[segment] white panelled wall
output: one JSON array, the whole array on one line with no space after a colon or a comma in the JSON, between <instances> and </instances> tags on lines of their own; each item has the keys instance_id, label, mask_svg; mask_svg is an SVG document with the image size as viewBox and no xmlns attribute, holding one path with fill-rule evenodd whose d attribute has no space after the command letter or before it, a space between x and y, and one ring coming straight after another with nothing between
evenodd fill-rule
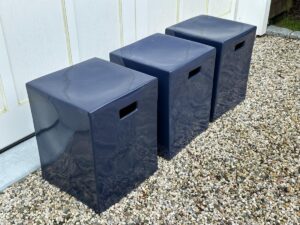
<instances>
[{"instance_id":1,"label":"white panelled wall","mask_svg":"<svg viewBox=\"0 0 300 225\"><path fill-rule=\"evenodd\" d=\"M28 81L50 72L70 65L68 55L64 22L60 0L33 0L29 1L25 0L9 0L11 1L0 0L0 72L2 87L0 96L4 96L4 101L5 106L0 113L0 149L32 133L33 129L32 121L26 92L25 83Z\"/></svg>"},{"instance_id":2,"label":"white panelled wall","mask_svg":"<svg viewBox=\"0 0 300 225\"><path fill-rule=\"evenodd\" d=\"M251 23L258 26L258 34L264 34L266 27L270 4L270 0L75 0L0 0L0 149L34 132L25 86L26 82L38 77L92 57L97 57L108 59L109 52L115 49L157 32L163 33L166 27L199 14L209 14L219 17Z\"/></svg>"}]
</instances>

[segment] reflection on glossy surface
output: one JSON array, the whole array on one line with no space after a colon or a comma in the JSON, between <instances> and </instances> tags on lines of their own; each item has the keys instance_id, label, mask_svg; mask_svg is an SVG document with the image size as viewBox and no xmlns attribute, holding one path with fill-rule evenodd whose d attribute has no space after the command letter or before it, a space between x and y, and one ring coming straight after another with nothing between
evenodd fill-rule
<instances>
[{"instance_id":1,"label":"reflection on glossy surface","mask_svg":"<svg viewBox=\"0 0 300 225\"><path fill-rule=\"evenodd\" d=\"M171 156L186 145L196 136L207 129L209 121L211 101L214 69L215 57L211 56L201 62L201 72L189 79L187 79L188 73L184 74L171 81L172 85L169 87L171 88L170 93L174 93L170 97L170 109L171 107L170 116L170 129L172 132L171 138L173 145L173 151L171 151Z\"/></svg>"},{"instance_id":2,"label":"reflection on glossy surface","mask_svg":"<svg viewBox=\"0 0 300 225\"><path fill-rule=\"evenodd\" d=\"M209 16L199 16L170 27L166 29L166 34L214 46L217 50L217 55L215 69L213 94L211 116L211 121L215 120L244 100L246 95L247 84L251 58L254 41L255 39L256 27L250 25L222 19Z\"/></svg>"},{"instance_id":3,"label":"reflection on glossy surface","mask_svg":"<svg viewBox=\"0 0 300 225\"><path fill-rule=\"evenodd\" d=\"M156 77L159 81L158 116L158 135L159 153L166 158L170 159L194 137L206 129L208 125L209 121L214 68L215 52L214 48L204 45L160 34L156 34L130 45L110 53L110 60L116 63ZM192 77L189 79L191 70Z\"/></svg>"},{"instance_id":4,"label":"reflection on glossy surface","mask_svg":"<svg viewBox=\"0 0 300 225\"><path fill-rule=\"evenodd\" d=\"M157 168L157 129L156 125L157 115L157 79L98 59L92 59L61 71L38 79L28 83L27 88L35 127L41 162L43 178L80 200L98 212L103 211L116 202L153 173ZM137 102L137 109L120 119L119 114L120 110L133 102ZM106 85L111 86L111 90L119 90L107 95L109 89ZM81 93L79 100L72 96ZM105 87L104 92L101 91L101 87ZM98 107L95 103L98 98ZM94 90L97 94L90 91Z\"/></svg>"},{"instance_id":5,"label":"reflection on glossy surface","mask_svg":"<svg viewBox=\"0 0 300 225\"><path fill-rule=\"evenodd\" d=\"M157 84L151 84L144 87L142 91L136 91L133 95L122 98L119 102L121 107L130 104L134 99L138 104L138 110L120 120L119 115L114 113L114 107L106 107L94 113L91 117L94 143L95 155L95 169L97 170L98 200L100 204L101 210L118 201L122 195L127 193L134 188L134 185L139 183L151 175L157 169L157 127L156 123L157 119ZM119 193L123 193L121 196Z\"/></svg>"}]
</instances>

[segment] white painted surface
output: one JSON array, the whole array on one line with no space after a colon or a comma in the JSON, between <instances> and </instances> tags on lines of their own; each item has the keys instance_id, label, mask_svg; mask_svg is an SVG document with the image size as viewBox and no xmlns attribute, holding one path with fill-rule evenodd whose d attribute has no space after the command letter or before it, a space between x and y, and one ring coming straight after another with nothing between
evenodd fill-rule
<instances>
[{"instance_id":1,"label":"white painted surface","mask_svg":"<svg viewBox=\"0 0 300 225\"><path fill-rule=\"evenodd\" d=\"M271 2L271 0L258 0L254 1L248 0L238 0L237 7L237 11L236 20L242 22L251 24L257 26L257 33L258 35L262 35L266 33L270 8Z\"/></svg>"},{"instance_id":2,"label":"white painted surface","mask_svg":"<svg viewBox=\"0 0 300 225\"><path fill-rule=\"evenodd\" d=\"M10 150L0 154L0 192L12 184L20 180L32 172L36 170L40 167L40 161L36 142L36 138L32 138L15 147Z\"/></svg>"},{"instance_id":3,"label":"white painted surface","mask_svg":"<svg viewBox=\"0 0 300 225\"><path fill-rule=\"evenodd\" d=\"M27 95L24 83L37 77L55 70L60 67L61 68L68 64L64 28L61 11L60 0L49 0L45 1L35 0L31 0L30 3L26 0L11 0L9 1L0 1L0 12L5 42L11 66L11 71L14 81L14 83L19 102L21 103L27 101Z\"/></svg>"},{"instance_id":4,"label":"white painted surface","mask_svg":"<svg viewBox=\"0 0 300 225\"><path fill-rule=\"evenodd\" d=\"M122 21L123 41L123 45L127 45L133 43L137 39L136 26L136 3L135 5L136 0L122 0L122 13L121 17Z\"/></svg>"},{"instance_id":5,"label":"white painted surface","mask_svg":"<svg viewBox=\"0 0 300 225\"><path fill-rule=\"evenodd\" d=\"M166 27L176 23L177 21L177 9L178 1L174 0L163 0L165 1L157 0L141 0L137 2L136 8L137 34L137 39L140 39L157 32L164 33Z\"/></svg>"},{"instance_id":6,"label":"white painted surface","mask_svg":"<svg viewBox=\"0 0 300 225\"><path fill-rule=\"evenodd\" d=\"M208 4L208 14L214 16L227 19L231 19L233 20L235 16L236 2L236 0L210 0Z\"/></svg>"},{"instance_id":7,"label":"white painted surface","mask_svg":"<svg viewBox=\"0 0 300 225\"><path fill-rule=\"evenodd\" d=\"M148 16L147 21L147 28L148 34L150 34L158 32L164 33L166 27L176 23L177 21L177 1L171 0L163 0L165 1L157 0L148 0L147 15Z\"/></svg>"},{"instance_id":8,"label":"white painted surface","mask_svg":"<svg viewBox=\"0 0 300 225\"><path fill-rule=\"evenodd\" d=\"M12 0L8 1L0 0L0 149L33 132L33 126L25 86L26 82L40 76L92 57L97 57L108 59L109 52L115 49L157 32L164 32L165 28L178 22L200 14L208 14L229 19L233 19L258 25L259 34L262 34L265 30L270 0L75 0Z\"/></svg>"},{"instance_id":9,"label":"white painted surface","mask_svg":"<svg viewBox=\"0 0 300 225\"><path fill-rule=\"evenodd\" d=\"M25 85L26 82L69 65L67 51L61 4L60 0L31 0L30 3L25 0L11 0L9 1L0 1L0 50L0 74L3 81L3 89L5 100L7 104L6 111L0 114L0 149L33 132L33 128L27 96Z\"/></svg>"},{"instance_id":10,"label":"white painted surface","mask_svg":"<svg viewBox=\"0 0 300 225\"><path fill-rule=\"evenodd\" d=\"M77 36L79 52L79 57L80 61L88 59L97 56L104 59L108 59L108 53L113 50L120 47L123 41L121 34L121 20L120 16L121 5L119 0L88 0L90 1L82 0L73 1L77 31ZM76 34L72 34L72 36L76 35Z\"/></svg>"},{"instance_id":11,"label":"white painted surface","mask_svg":"<svg viewBox=\"0 0 300 225\"><path fill-rule=\"evenodd\" d=\"M198 15L201 14L207 14L207 2L209 1L203 0L180 0L179 3L179 8L178 13L179 13L178 17L179 21L182 21Z\"/></svg>"},{"instance_id":12,"label":"white painted surface","mask_svg":"<svg viewBox=\"0 0 300 225\"><path fill-rule=\"evenodd\" d=\"M6 110L5 97L4 95L3 82L0 74L0 114L4 113Z\"/></svg>"}]
</instances>

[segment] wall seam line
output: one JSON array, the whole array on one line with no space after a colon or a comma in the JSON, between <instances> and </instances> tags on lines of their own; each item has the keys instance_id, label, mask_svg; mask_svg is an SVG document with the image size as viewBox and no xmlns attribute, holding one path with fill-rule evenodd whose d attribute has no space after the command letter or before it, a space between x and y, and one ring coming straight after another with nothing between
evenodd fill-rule
<instances>
[{"instance_id":1,"label":"wall seam line","mask_svg":"<svg viewBox=\"0 0 300 225\"><path fill-rule=\"evenodd\" d=\"M17 103L18 105L22 105L24 101L25 102L28 101L28 98L26 98L23 100L22 101L17 90L17 87L14 73L11 61L11 57L9 53L8 48L7 42L4 31L2 23L2 20L0 16L0 28L2 31L3 38L5 47L5 49L7 56L9 65L9 69L11 74L12 79L14 88L15 90L16 97L17 99Z\"/></svg>"},{"instance_id":2,"label":"wall seam line","mask_svg":"<svg viewBox=\"0 0 300 225\"><path fill-rule=\"evenodd\" d=\"M120 31L120 44L122 48L124 45L124 36L123 21L123 14L122 10L123 10L122 0L119 0L119 23L120 29L119 27Z\"/></svg>"},{"instance_id":3,"label":"wall seam line","mask_svg":"<svg viewBox=\"0 0 300 225\"><path fill-rule=\"evenodd\" d=\"M70 40L70 36L68 24L68 20L67 16L65 0L61 0L62 12L63 16L64 30L65 35L66 39L67 51L69 64L72 65L73 65L72 50Z\"/></svg>"}]
</instances>

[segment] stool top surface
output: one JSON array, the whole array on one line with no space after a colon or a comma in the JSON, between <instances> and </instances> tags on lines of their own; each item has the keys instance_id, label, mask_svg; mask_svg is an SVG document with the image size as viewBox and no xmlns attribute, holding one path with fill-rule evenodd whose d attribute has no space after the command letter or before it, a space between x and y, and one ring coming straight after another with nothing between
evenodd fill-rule
<instances>
[{"instance_id":1,"label":"stool top surface","mask_svg":"<svg viewBox=\"0 0 300 225\"><path fill-rule=\"evenodd\" d=\"M131 92L156 79L156 78L103 60L97 58L93 58L75 65L36 79L27 83L27 88L32 88L63 101L89 112L92 112L117 99L130 93Z\"/></svg>"},{"instance_id":2,"label":"stool top surface","mask_svg":"<svg viewBox=\"0 0 300 225\"><path fill-rule=\"evenodd\" d=\"M196 59L202 57L206 54L214 54L215 50L213 47L206 45L170 36L162 34L157 33L134 43L124 47L112 52L111 54L118 57L127 59L136 62L140 64L157 68L164 71L171 72L176 70Z\"/></svg>"},{"instance_id":3,"label":"stool top surface","mask_svg":"<svg viewBox=\"0 0 300 225\"><path fill-rule=\"evenodd\" d=\"M256 27L251 25L230 20L218 18L212 16L202 15L187 20L174 25L166 29L167 33L172 31L190 35L196 38L204 39L208 40L222 43L226 41L251 31L255 31Z\"/></svg>"}]
</instances>

